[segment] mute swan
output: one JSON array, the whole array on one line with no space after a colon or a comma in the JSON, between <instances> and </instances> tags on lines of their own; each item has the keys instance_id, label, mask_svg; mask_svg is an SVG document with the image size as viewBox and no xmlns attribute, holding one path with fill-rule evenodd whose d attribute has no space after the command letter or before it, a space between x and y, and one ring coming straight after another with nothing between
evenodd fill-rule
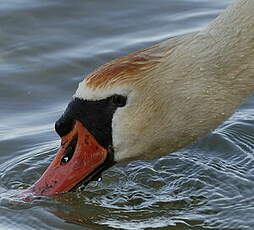
<instances>
[{"instance_id":1,"label":"mute swan","mask_svg":"<svg viewBox=\"0 0 254 230\"><path fill-rule=\"evenodd\" d=\"M117 59L102 66L86 77L81 83L62 117L57 121L55 127L62 140L61 147L52 163L39 180L26 191L39 195L51 195L68 191L81 182L86 183L111 166L116 162L133 159L152 159L177 150L186 146L208 133L230 116L243 100L252 94L254 87L254 0L238 0L203 31L167 40L151 47Z\"/></svg>"}]
</instances>

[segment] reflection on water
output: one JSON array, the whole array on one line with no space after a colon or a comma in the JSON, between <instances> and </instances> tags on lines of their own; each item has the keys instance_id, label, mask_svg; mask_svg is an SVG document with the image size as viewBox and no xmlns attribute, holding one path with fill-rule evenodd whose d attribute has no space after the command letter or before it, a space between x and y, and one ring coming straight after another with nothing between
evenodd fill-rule
<instances>
[{"instance_id":1,"label":"reflection on water","mask_svg":"<svg viewBox=\"0 0 254 230\"><path fill-rule=\"evenodd\" d=\"M0 119L0 228L11 229L101 229L109 228L124 229L149 229L153 228L170 229L251 229L254 224L254 200L253 196L254 180L254 98L250 98L233 117L211 134L188 148L162 158L151 161L136 161L117 165L103 174L102 182L91 182L83 192L66 194L51 198L39 197L30 202L26 202L18 198L21 189L28 187L40 176L54 156L59 144L58 138L54 131L54 122L61 114L82 77L98 66L116 57L146 46L166 38L198 30L210 22L231 1L189 0L152 1L148 0L111 1L68 1L12 0L2 2L0 9L1 30L0 47L1 51L0 62L0 98L1 102Z\"/></svg>"}]
</instances>

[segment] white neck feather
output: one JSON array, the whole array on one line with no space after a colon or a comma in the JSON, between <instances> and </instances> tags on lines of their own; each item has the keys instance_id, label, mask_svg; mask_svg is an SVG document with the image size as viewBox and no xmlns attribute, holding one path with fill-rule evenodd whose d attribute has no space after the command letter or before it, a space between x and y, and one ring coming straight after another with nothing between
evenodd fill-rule
<instances>
[{"instance_id":1,"label":"white neck feather","mask_svg":"<svg viewBox=\"0 0 254 230\"><path fill-rule=\"evenodd\" d=\"M254 92L254 0L240 0L230 7L209 26L204 30L198 33L188 35L161 43L161 47L171 47L172 51L167 60L152 74L158 77L149 79L150 83L155 91L160 92L155 100L157 104L161 103L160 114L168 113L161 121L161 127L168 127L168 130L159 134L166 140L160 142L165 144L161 151L154 149L159 154L175 151L189 144L213 130L230 116L232 115L236 108ZM166 107L164 102L165 98L167 98Z\"/></svg>"}]
</instances>

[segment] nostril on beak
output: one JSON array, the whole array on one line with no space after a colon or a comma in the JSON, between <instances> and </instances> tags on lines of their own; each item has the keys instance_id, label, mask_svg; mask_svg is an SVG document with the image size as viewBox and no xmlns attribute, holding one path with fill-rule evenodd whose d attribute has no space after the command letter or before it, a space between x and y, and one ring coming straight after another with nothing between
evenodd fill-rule
<instances>
[{"instance_id":1,"label":"nostril on beak","mask_svg":"<svg viewBox=\"0 0 254 230\"><path fill-rule=\"evenodd\" d=\"M70 132L73 128L74 124L74 120L67 116L63 115L55 124L55 130L58 134L60 137L64 136Z\"/></svg>"}]
</instances>

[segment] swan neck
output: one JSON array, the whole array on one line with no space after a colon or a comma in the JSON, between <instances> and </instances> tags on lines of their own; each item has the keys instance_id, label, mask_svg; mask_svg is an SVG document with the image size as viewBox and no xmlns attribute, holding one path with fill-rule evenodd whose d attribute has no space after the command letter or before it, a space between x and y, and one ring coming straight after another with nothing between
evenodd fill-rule
<instances>
[{"instance_id":1,"label":"swan neck","mask_svg":"<svg viewBox=\"0 0 254 230\"><path fill-rule=\"evenodd\" d=\"M205 32L210 36L214 43L223 48L223 52L227 50L226 54L231 56L236 54L240 52L240 54L246 54L253 51L254 43L254 0L238 0L233 4L225 10L225 12L220 15L215 21L208 26Z\"/></svg>"},{"instance_id":2,"label":"swan neck","mask_svg":"<svg viewBox=\"0 0 254 230\"><path fill-rule=\"evenodd\" d=\"M172 145L170 147L171 151L175 151L180 147L184 147L213 130L224 121L230 117L234 112L254 91L254 0L241 0L232 5L220 16L204 30L198 33L187 35L172 41L167 41L161 45L171 46L171 52L167 60L163 65L154 75L160 77L162 84L154 77L153 86L160 89L160 94L168 99L164 110L168 113L163 122L169 126L171 131L164 135L170 138Z\"/></svg>"}]
</instances>

